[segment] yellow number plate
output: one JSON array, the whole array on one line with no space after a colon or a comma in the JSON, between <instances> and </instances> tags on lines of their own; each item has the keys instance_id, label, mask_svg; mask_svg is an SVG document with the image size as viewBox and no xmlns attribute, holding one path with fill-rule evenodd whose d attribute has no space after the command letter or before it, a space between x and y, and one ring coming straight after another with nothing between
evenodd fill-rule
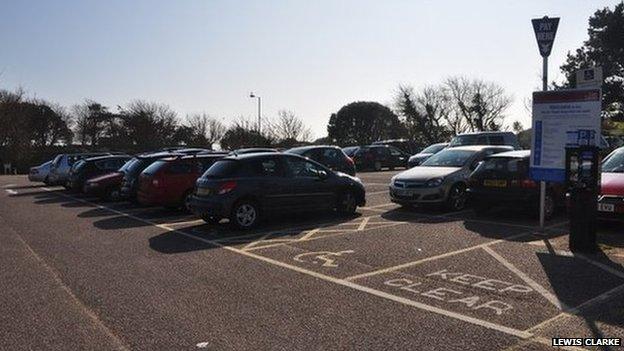
<instances>
[{"instance_id":1,"label":"yellow number plate","mask_svg":"<svg viewBox=\"0 0 624 351\"><path fill-rule=\"evenodd\" d=\"M483 184L485 185L483 186L498 187L506 187L507 185L507 181L505 180L484 180Z\"/></svg>"}]
</instances>

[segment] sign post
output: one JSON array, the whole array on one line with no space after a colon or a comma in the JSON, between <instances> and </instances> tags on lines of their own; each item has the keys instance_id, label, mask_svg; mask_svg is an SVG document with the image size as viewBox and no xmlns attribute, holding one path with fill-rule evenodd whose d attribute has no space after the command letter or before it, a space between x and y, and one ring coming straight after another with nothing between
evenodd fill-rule
<instances>
[{"instance_id":1,"label":"sign post","mask_svg":"<svg viewBox=\"0 0 624 351\"><path fill-rule=\"evenodd\" d=\"M543 60L542 91L548 91L548 57L551 52L559 22L559 18L551 18L544 16L543 18L537 19L532 19L532 23L538 45L539 50ZM540 227L543 231L545 223L545 212L546 190L546 186L545 181L540 181L540 220ZM537 131L533 128L533 135Z\"/></svg>"}]
</instances>

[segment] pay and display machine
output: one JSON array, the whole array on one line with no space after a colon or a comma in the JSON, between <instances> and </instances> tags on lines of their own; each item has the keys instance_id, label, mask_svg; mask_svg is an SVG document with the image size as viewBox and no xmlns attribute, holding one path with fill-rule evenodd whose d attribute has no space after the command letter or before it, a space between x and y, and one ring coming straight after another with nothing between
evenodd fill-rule
<instances>
[{"instance_id":1,"label":"pay and display machine","mask_svg":"<svg viewBox=\"0 0 624 351\"><path fill-rule=\"evenodd\" d=\"M568 210L570 225L570 232L569 243L571 251L584 252L596 251L597 200L600 189L600 149L592 143L579 143L575 145L566 146L565 160L566 172L566 199L568 203Z\"/></svg>"}]
</instances>

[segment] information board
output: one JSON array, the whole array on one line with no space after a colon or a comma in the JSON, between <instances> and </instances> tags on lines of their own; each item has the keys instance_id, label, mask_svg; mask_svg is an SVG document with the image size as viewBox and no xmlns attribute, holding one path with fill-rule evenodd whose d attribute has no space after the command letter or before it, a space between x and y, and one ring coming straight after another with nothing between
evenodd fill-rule
<instances>
[{"instance_id":1,"label":"information board","mask_svg":"<svg viewBox=\"0 0 624 351\"><path fill-rule=\"evenodd\" d=\"M532 149L530 167L530 178L537 181L564 182L565 178L565 147L580 143L586 145L598 145L601 135L601 121L600 116L601 108L600 89L585 89L583 90L568 90L537 92L533 93Z\"/></svg>"}]
</instances>

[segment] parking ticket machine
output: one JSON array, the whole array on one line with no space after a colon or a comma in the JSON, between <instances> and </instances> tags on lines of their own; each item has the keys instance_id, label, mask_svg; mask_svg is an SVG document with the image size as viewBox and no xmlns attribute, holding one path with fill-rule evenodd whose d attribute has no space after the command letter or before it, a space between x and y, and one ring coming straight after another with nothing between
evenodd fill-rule
<instances>
[{"instance_id":1,"label":"parking ticket machine","mask_svg":"<svg viewBox=\"0 0 624 351\"><path fill-rule=\"evenodd\" d=\"M567 146L565 156L566 175L565 179L567 191L566 196L570 226L570 249L573 251L585 251L590 252L596 250L597 196L598 198L600 183L600 151L597 146L581 145L575 146Z\"/></svg>"}]
</instances>

